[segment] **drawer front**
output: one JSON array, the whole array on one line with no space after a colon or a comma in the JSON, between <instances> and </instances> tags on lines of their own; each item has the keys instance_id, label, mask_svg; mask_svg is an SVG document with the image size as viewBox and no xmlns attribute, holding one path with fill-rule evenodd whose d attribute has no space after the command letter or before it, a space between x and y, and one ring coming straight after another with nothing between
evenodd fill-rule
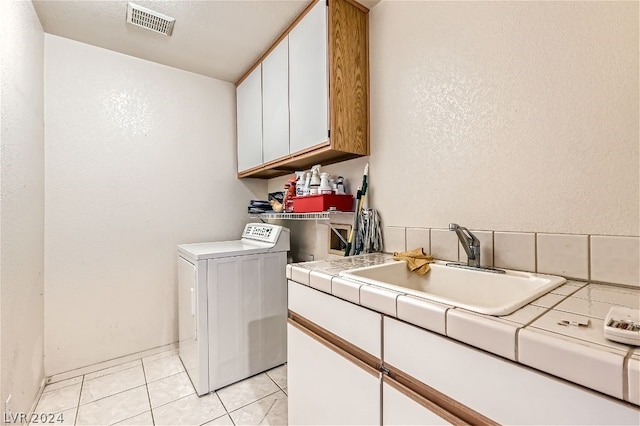
<instances>
[{"instance_id":1,"label":"drawer front","mask_svg":"<svg viewBox=\"0 0 640 426\"><path fill-rule=\"evenodd\" d=\"M304 332L304 328L295 325L290 322L288 326L288 420L291 425L373 425L380 424L380 373L356 361L350 360L351 357L311 333Z\"/></svg>"},{"instance_id":2,"label":"drawer front","mask_svg":"<svg viewBox=\"0 0 640 426\"><path fill-rule=\"evenodd\" d=\"M382 315L364 308L334 297L293 281L289 281L288 288L288 309L372 355L377 358L381 358L381 339Z\"/></svg>"},{"instance_id":3,"label":"drawer front","mask_svg":"<svg viewBox=\"0 0 640 426\"><path fill-rule=\"evenodd\" d=\"M622 402L487 353L425 330L390 318L384 318L384 365L399 370L479 413L502 424L638 424L640 411Z\"/></svg>"}]
</instances>

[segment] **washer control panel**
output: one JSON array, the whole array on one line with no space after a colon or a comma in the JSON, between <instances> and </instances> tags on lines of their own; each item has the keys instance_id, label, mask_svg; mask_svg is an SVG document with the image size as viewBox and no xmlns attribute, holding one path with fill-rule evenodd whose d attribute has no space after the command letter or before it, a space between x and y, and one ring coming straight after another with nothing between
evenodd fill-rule
<instances>
[{"instance_id":1,"label":"washer control panel","mask_svg":"<svg viewBox=\"0 0 640 426\"><path fill-rule=\"evenodd\" d=\"M277 242L280 231L282 227L277 225L268 224L260 223L251 223L246 225L242 237L244 239L248 239L271 243L275 244Z\"/></svg>"}]
</instances>

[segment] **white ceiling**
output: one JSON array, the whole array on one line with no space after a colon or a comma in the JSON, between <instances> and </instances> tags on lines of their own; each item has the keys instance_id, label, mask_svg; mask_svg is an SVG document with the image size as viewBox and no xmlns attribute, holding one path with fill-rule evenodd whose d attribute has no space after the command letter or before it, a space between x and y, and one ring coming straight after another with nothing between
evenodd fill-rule
<instances>
[{"instance_id":1,"label":"white ceiling","mask_svg":"<svg viewBox=\"0 0 640 426\"><path fill-rule=\"evenodd\" d=\"M173 35L169 37L126 23L127 1L110 1L32 0L45 32L163 64L227 81L235 82L262 54L278 37L308 4L310 0L220 0L198 1L187 0L175 1L133 1L135 3L176 19Z\"/></svg>"}]
</instances>

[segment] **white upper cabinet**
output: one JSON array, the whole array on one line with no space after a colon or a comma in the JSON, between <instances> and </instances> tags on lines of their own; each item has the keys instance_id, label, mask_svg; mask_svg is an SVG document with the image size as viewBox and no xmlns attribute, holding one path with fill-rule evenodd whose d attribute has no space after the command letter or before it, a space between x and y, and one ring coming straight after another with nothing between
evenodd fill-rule
<instances>
[{"instance_id":1,"label":"white upper cabinet","mask_svg":"<svg viewBox=\"0 0 640 426\"><path fill-rule=\"evenodd\" d=\"M325 2L318 2L289 34L289 92L290 114L290 150L292 154L305 149L328 141L329 118L328 87L328 69L327 65L328 53L327 7Z\"/></svg>"},{"instance_id":2,"label":"white upper cabinet","mask_svg":"<svg viewBox=\"0 0 640 426\"><path fill-rule=\"evenodd\" d=\"M262 68L259 64L236 89L237 103L237 121L238 167L238 171L244 171L263 164L262 145L263 132L262 129L262 79L261 72Z\"/></svg>"},{"instance_id":3,"label":"white upper cabinet","mask_svg":"<svg viewBox=\"0 0 640 426\"><path fill-rule=\"evenodd\" d=\"M262 61L262 106L263 128L263 162L266 163L289 155L289 93L288 50L288 37L285 37L269 55Z\"/></svg>"},{"instance_id":4,"label":"white upper cabinet","mask_svg":"<svg viewBox=\"0 0 640 426\"><path fill-rule=\"evenodd\" d=\"M368 9L353 0L331 0L328 4L323 0L313 0L292 24L237 83L238 122L238 177L270 178L287 174L292 170L304 170L316 164L326 165L369 154Z\"/></svg>"}]
</instances>

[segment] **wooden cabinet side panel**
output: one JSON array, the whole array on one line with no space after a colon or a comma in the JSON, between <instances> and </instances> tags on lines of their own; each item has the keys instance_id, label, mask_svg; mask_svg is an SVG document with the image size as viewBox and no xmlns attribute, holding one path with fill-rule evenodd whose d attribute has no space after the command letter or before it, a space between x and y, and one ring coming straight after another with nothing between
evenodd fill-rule
<instances>
[{"instance_id":1,"label":"wooden cabinet side panel","mask_svg":"<svg viewBox=\"0 0 640 426\"><path fill-rule=\"evenodd\" d=\"M330 0L329 5L329 46L330 94L331 140L333 149L345 152L350 152L365 155L369 155L369 78L368 43L368 14L364 12L346 0Z\"/></svg>"}]
</instances>

